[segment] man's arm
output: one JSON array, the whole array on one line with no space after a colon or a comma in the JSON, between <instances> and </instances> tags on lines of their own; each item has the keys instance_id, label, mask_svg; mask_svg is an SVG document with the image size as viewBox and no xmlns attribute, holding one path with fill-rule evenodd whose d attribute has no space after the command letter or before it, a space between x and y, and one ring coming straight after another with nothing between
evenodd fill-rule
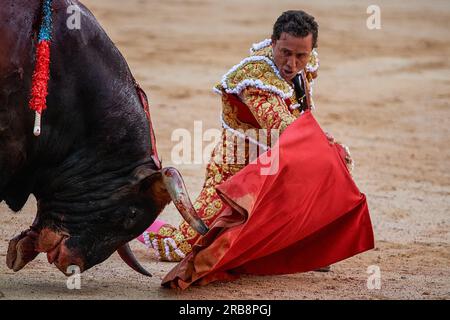
<instances>
[{"instance_id":1,"label":"man's arm","mask_svg":"<svg viewBox=\"0 0 450 320\"><path fill-rule=\"evenodd\" d=\"M296 117L291 114L285 102L279 95L265 91L253 87L249 87L244 89L239 96L242 102L247 105L249 109L259 124L263 129L279 129L281 134L290 124L296 120Z\"/></svg>"}]
</instances>

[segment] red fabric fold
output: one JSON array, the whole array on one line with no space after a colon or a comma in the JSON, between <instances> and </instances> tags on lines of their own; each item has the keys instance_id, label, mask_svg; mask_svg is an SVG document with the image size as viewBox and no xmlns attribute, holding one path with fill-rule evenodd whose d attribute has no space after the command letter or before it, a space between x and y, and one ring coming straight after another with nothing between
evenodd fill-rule
<instances>
[{"instance_id":1,"label":"red fabric fold","mask_svg":"<svg viewBox=\"0 0 450 320\"><path fill-rule=\"evenodd\" d=\"M211 231L194 246L193 251L168 274L163 281L163 285L184 289L193 284L203 285L216 280L233 280L240 274L256 274L261 275L294 273L314 270L337 262L374 247L373 233L366 198L358 189L346 167L344 155L339 145L330 145L326 136L309 110L287 128L270 154L263 155L217 188L218 193L229 206L211 227ZM271 168L272 174L264 175L260 173L267 170L267 156L272 156Z\"/></svg>"}]
</instances>

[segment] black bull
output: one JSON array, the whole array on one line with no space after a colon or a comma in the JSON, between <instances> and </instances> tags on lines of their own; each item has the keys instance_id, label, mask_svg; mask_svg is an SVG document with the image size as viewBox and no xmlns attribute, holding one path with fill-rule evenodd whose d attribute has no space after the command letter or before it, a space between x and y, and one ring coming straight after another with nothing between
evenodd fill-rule
<instances>
[{"instance_id":1,"label":"black bull","mask_svg":"<svg viewBox=\"0 0 450 320\"><path fill-rule=\"evenodd\" d=\"M205 233L207 228L196 215L178 172L172 168L161 169L151 156L152 147L151 130L134 79L125 60L88 9L76 1L53 0L53 37L51 45L51 62L48 107L43 116L42 136L36 138L33 134L34 113L28 107L36 44L41 18L41 0L1 0L0 19L0 202L5 201L12 210L18 212L32 193L37 198L37 214L32 226L10 241L7 257L7 266L17 272L41 252L47 253L48 260L66 274L69 265L77 265L84 271L105 260L117 250L123 259L137 271L146 274L129 250L128 242L144 231L172 199L186 220L199 232ZM76 3L81 9L81 30L70 30L67 26L67 6Z\"/></svg>"}]
</instances>

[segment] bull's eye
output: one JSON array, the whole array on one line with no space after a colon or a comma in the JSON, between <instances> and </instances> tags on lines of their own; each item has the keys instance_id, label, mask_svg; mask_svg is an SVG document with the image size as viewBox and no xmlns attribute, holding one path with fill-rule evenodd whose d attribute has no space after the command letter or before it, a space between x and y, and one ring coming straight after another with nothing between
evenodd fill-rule
<instances>
[{"instance_id":1,"label":"bull's eye","mask_svg":"<svg viewBox=\"0 0 450 320\"><path fill-rule=\"evenodd\" d=\"M132 219L136 218L137 214L138 213L136 208L135 207L131 207L130 210L129 218Z\"/></svg>"},{"instance_id":2,"label":"bull's eye","mask_svg":"<svg viewBox=\"0 0 450 320\"><path fill-rule=\"evenodd\" d=\"M125 228L127 229L131 229L135 227L137 221L136 220L138 217L139 211L137 208L133 207L129 207L129 211L124 222Z\"/></svg>"}]
</instances>

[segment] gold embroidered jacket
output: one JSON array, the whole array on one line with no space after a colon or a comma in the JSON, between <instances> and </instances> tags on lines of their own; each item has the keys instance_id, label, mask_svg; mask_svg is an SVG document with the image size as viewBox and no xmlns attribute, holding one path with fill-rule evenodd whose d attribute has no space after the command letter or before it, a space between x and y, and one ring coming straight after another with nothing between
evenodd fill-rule
<instances>
[{"instance_id":1,"label":"gold embroidered jacket","mask_svg":"<svg viewBox=\"0 0 450 320\"><path fill-rule=\"evenodd\" d=\"M252 46L250 56L246 58L224 75L220 83L215 86L214 90L222 96L222 123L223 127L222 140L216 147L212 154L211 159L207 167L203 189L193 205L204 222L209 226L224 209L224 204L216 192L216 186L237 173L249 163L249 157L248 146L246 146L244 156L238 154L232 138L230 142L230 130L232 135L237 132L247 132L253 129L278 129L280 133L284 130L301 114L293 86L284 80L280 75L274 63L271 41L266 40ZM199 236L186 222L182 222L179 229L169 225L162 227L158 233L150 235L152 246L156 249L160 259L167 261L180 261L186 254L190 252L193 244L198 240ZM317 52L314 51L307 67L301 74L306 85L305 91L308 108L313 108L311 84L319 66Z\"/></svg>"}]
</instances>

